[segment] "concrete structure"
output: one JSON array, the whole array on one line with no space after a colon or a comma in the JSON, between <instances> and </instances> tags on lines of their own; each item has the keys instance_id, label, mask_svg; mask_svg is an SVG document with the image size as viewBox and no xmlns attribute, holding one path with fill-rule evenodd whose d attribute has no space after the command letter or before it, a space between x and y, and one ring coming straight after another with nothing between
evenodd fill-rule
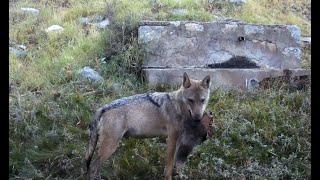
<instances>
[{"instance_id":1,"label":"concrete structure","mask_svg":"<svg viewBox=\"0 0 320 180\"><path fill-rule=\"evenodd\" d=\"M255 78L260 81L264 78L276 75L281 75L283 69L290 69L299 74L309 74L304 70L294 70L300 68L301 54L300 29L294 25L257 25L234 21L210 22L160 21L153 22L141 22L138 33L139 44L145 53L145 59L143 65L144 70L150 86L154 86L158 84L165 83L171 85L175 84L182 77L183 71L189 72L191 77L201 78L208 74L212 74L213 88L220 87L227 88L234 87L246 89L246 79Z\"/></svg>"},{"instance_id":2,"label":"concrete structure","mask_svg":"<svg viewBox=\"0 0 320 180\"><path fill-rule=\"evenodd\" d=\"M194 68L167 68L163 69L145 69L146 76L148 80L150 87L165 85L171 85L175 86L177 85L181 85L182 81L183 73L186 72L190 74L191 78L200 79L204 78L206 75L210 75L212 83L211 86L212 89L220 88L225 89L231 89L233 88L245 90L249 87L252 79L253 79L259 82L266 78L270 77L274 77L283 76L284 74L282 70L262 69L216 69ZM301 69L296 69L292 70L293 76L298 76L311 75L309 70Z\"/></svg>"}]
</instances>

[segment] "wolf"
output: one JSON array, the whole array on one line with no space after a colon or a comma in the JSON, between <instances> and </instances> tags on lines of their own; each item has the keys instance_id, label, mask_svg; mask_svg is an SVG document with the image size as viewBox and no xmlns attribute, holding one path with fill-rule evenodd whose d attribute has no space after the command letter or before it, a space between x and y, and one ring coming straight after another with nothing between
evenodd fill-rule
<instances>
[{"instance_id":1,"label":"wolf","mask_svg":"<svg viewBox=\"0 0 320 180\"><path fill-rule=\"evenodd\" d=\"M182 132L184 122L190 119L195 122L200 122L202 118L209 100L210 90L210 77L209 75L200 80L190 79L186 72L183 76L182 84L178 90L170 92L159 92L139 94L123 98L116 100L98 109L95 114L94 119L89 126L89 139L88 146L85 157L87 168L87 173L88 179L100 179L100 171L101 163L109 158L116 150L120 140L124 137L146 137L167 136L167 156L165 170L165 179L171 180L174 166L177 142Z\"/></svg>"}]
</instances>

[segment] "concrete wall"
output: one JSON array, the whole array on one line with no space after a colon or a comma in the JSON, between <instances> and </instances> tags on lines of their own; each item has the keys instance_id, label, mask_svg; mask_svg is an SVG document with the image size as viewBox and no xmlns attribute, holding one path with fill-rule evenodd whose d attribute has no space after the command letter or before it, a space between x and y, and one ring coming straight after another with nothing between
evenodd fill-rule
<instances>
[{"instance_id":1,"label":"concrete wall","mask_svg":"<svg viewBox=\"0 0 320 180\"><path fill-rule=\"evenodd\" d=\"M283 69L288 69L292 70L294 76L310 75L310 71L300 69L300 58L301 54L300 45L300 30L297 26L291 25L257 25L231 21L215 22L202 22L159 21L155 22L141 22L138 33L139 38L139 43L145 54L143 68L150 86L165 85L180 85L183 73L187 72L191 78L200 79L204 78L208 74L211 76L213 89L218 88L231 89L229 88L247 89L251 79L255 79L259 82L268 77L283 75Z\"/></svg>"},{"instance_id":2,"label":"concrete wall","mask_svg":"<svg viewBox=\"0 0 320 180\"><path fill-rule=\"evenodd\" d=\"M139 43L145 48L146 54L146 58L144 66L149 67L205 67L210 64L221 63L229 60L234 56L243 56L254 62L261 68L273 68L277 69L296 68L300 68L300 58L301 54L300 45L300 30L297 26L291 25L259 25L247 24L236 22L182 22L176 21L174 22L144 22L139 28Z\"/></svg>"}]
</instances>

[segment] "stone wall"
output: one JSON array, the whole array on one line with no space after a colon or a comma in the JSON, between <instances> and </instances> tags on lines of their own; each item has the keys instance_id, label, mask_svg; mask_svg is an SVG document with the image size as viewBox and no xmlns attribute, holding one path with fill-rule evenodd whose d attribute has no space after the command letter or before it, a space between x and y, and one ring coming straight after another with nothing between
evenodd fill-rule
<instances>
[{"instance_id":1,"label":"stone wall","mask_svg":"<svg viewBox=\"0 0 320 180\"><path fill-rule=\"evenodd\" d=\"M300 42L300 29L294 25L257 25L234 21L210 22L162 21L156 22L141 22L138 33L139 44L145 53L144 67L150 87L160 83L174 84L176 80L170 78L172 73L176 73L177 77L181 77L185 68L189 69L191 76L198 71L210 73L214 72L221 75L215 75L215 78L226 79L228 70L223 71L221 68L245 69L260 69L254 73L261 73L264 75L252 75L260 78L269 76L271 73L262 73L271 69L281 72L284 69L293 69L300 68L301 55ZM233 77L241 76L254 71L242 71L232 70ZM245 83L243 78L239 78L232 81L240 81L236 87L244 88ZM167 78L165 82L159 77L156 78L152 76L162 76ZM230 81L225 81L220 83L221 85L230 83L236 85ZM216 69L213 72L212 68ZM190 69L194 68L191 72Z\"/></svg>"}]
</instances>

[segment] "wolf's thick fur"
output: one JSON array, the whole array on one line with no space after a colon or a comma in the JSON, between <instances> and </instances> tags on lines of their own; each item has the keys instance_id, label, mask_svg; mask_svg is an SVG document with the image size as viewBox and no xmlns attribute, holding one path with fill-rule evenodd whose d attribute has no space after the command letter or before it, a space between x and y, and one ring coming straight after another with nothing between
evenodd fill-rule
<instances>
[{"instance_id":1,"label":"wolf's thick fur","mask_svg":"<svg viewBox=\"0 0 320 180\"><path fill-rule=\"evenodd\" d=\"M111 103L106 105L98 110L93 121L90 126L90 137L86 156L88 179L100 178L100 169L101 163L112 155L117 148L119 142L123 136L142 137L167 136L167 158L165 175L166 179L171 179L173 168L177 141L182 132L184 120L191 119L197 122L201 120L209 99L210 89L210 76L206 76L203 80L197 80L189 79L188 75L184 72L182 85L178 90L171 92L160 92L140 94L116 100ZM94 152L97 156L93 159Z\"/></svg>"}]
</instances>

